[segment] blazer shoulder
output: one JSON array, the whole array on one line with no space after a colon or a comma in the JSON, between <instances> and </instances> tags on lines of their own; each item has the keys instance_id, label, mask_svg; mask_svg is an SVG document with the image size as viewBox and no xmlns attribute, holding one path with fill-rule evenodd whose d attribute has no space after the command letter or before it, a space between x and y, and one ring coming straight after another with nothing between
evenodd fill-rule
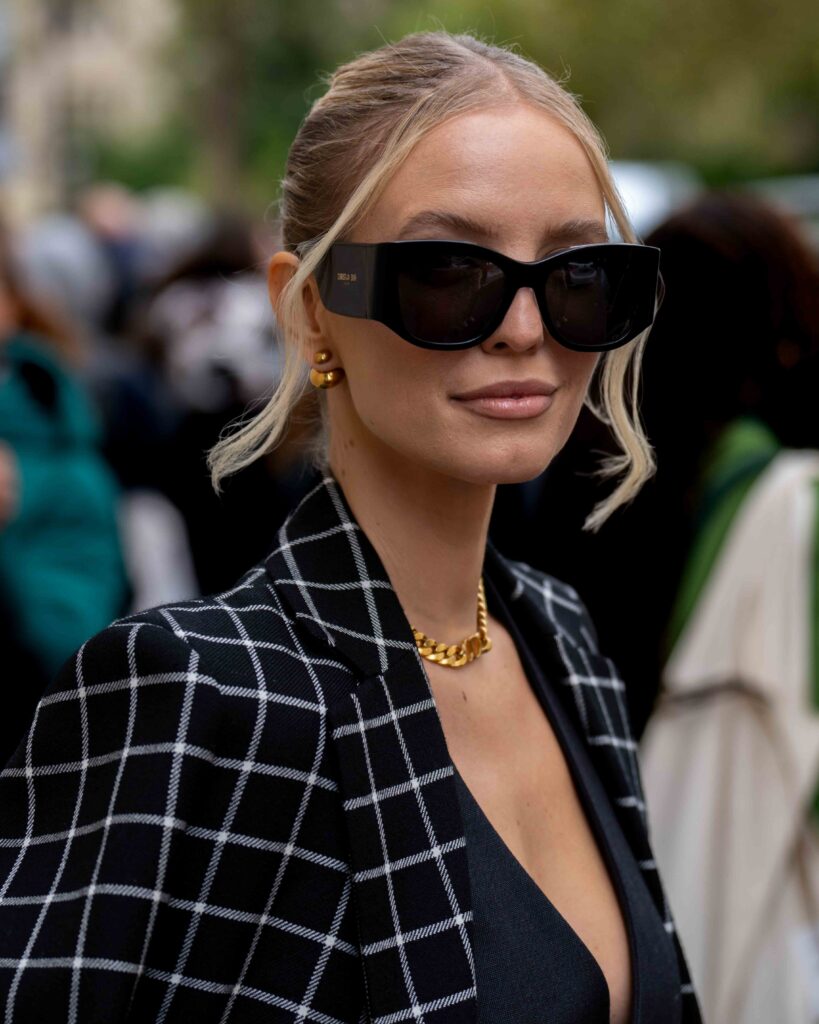
<instances>
[{"instance_id":1,"label":"blazer shoulder","mask_svg":"<svg viewBox=\"0 0 819 1024\"><path fill-rule=\"evenodd\" d=\"M586 604L577 589L570 583L557 577L522 560L506 560L517 581L513 596L518 598L523 592L550 619L560 633L576 643L586 647L596 654L600 654L598 632Z\"/></svg>"},{"instance_id":2,"label":"blazer shoulder","mask_svg":"<svg viewBox=\"0 0 819 1024\"><path fill-rule=\"evenodd\" d=\"M328 695L350 685L345 668L316 650L307 651L262 568L251 570L230 590L199 598L161 605L118 618L85 641L62 665L41 697L27 734L15 750L13 764L48 762L56 748L66 747L70 741L54 737L77 737L87 732L88 754L97 755L117 748L126 733L138 734L140 746L158 750L175 738L181 725L197 739L195 745L210 756L245 756L263 722L264 743L255 756L262 757L262 749L279 756L307 757L319 749ZM65 762L77 760L79 752L66 750Z\"/></svg>"},{"instance_id":3,"label":"blazer shoulder","mask_svg":"<svg viewBox=\"0 0 819 1024\"><path fill-rule=\"evenodd\" d=\"M167 652L186 650L208 668L217 688L222 684L232 691L235 687L257 689L270 683L298 657L302 636L288 609L261 564L252 568L230 589L200 597L153 607L119 618L94 638L95 642L116 646L123 632L134 627L155 632L153 641ZM166 634L161 640L159 632Z\"/></svg>"},{"instance_id":4,"label":"blazer shoulder","mask_svg":"<svg viewBox=\"0 0 819 1024\"><path fill-rule=\"evenodd\" d=\"M331 647L321 648L314 635L298 621L261 563L249 570L228 590L179 602L163 604L121 617L89 639L70 661L75 663L81 653L93 676L103 679L114 666L118 674L127 671L138 678L167 670L194 672L198 681L197 692L207 690L250 708L264 692L270 705L291 701L294 706L320 705L354 686L348 666L337 660Z\"/></svg>"}]
</instances>

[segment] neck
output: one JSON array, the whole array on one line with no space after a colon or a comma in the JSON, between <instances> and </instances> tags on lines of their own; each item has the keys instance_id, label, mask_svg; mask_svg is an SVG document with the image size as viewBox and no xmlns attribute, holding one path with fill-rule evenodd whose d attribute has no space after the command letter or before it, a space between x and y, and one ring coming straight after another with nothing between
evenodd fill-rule
<instances>
[{"instance_id":1,"label":"neck","mask_svg":"<svg viewBox=\"0 0 819 1024\"><path fill-rule=\"evenodd\" d=\"M375 440L363 445L358 437L355 445L330 443L330 469L341 487L354 516L379 555L410 624L440 642L456 643L476 630L478 584L481 575L496 484L463 482L422 465L410 463Z\"/></svg>"}]
</instances>

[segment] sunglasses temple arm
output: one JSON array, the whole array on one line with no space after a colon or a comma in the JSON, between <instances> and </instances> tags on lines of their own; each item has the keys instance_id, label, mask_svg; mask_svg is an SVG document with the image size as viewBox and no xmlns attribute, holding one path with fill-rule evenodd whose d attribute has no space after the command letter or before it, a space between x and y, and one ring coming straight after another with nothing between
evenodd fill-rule
<instances>
[{"instance_id":1,"label":"sunglasses temple arm","mask_svg":"<svg viewBox=\"0 0 819 1024\"><path fill-rule=\"evenodd\" d=\"M376 312L375 308L377 291L375 286L376 250L375 245L336 243L330 250L316 272L316 276L322 301L327 309L342 315L363 318L373 318Z\"/></svg>"}]
</instances>

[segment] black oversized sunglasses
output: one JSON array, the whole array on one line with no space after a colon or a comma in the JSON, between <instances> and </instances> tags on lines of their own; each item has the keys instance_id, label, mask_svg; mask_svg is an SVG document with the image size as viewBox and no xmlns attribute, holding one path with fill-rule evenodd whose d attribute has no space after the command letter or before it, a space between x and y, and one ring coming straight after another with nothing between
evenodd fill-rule
<instances>
[{"instance_id":1,"label":"black oversized sunglasses","mask_svg":"<svg viewBox=\"0 0 819 1024\"><path fill-rule=\"evenodd\" d=\"M501 324L520 286L532 287L546 328L557 342L576 351L604 351L626 344L651 325L663 296L658 247L628 243L598 243L573 246L533 262L522 262L488 248L462 241L433 239L366 243L333 243L316 271L319 292L326 309L342 315L377 320L414 345L434 349L460 349L476 345L491 336Z\"/></svg>"}]
</instances>

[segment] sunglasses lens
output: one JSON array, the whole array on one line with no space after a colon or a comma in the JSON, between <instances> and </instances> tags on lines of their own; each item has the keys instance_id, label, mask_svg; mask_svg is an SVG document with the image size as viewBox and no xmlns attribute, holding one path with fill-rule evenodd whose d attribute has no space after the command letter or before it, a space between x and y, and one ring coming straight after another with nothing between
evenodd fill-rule
<instances>
[{"instance_id":1,"label":"sunglasses lens","mask_svg":"<svg viewBox=\"0 0 819 1024\"><path fill-rule=\"evenodd\" d=\"M573 347L593 349L605 345L613 345L635 335L646 326L641 319L646 291L654 288L645 262L640 260L640 253L626 254L621 250L608 253L599 250L585 258L579 253L549 275L545 287L545 299L556 333Z\"/></svg>"},{"instance_id":2,"label":"sunglasses lens","mask_svg":"<svg viewBox=\"0 0 819 1024\"><path fill-rule=\"evenodd\" d=\"M415 253L402 259L397 272L398 302L404 326L416 339L441 344L458 344L478 336L497 313L503 299L505 283L503 271L490 261L458 253L431 250L422 254Z\"/></svg>"}]
</instances>

